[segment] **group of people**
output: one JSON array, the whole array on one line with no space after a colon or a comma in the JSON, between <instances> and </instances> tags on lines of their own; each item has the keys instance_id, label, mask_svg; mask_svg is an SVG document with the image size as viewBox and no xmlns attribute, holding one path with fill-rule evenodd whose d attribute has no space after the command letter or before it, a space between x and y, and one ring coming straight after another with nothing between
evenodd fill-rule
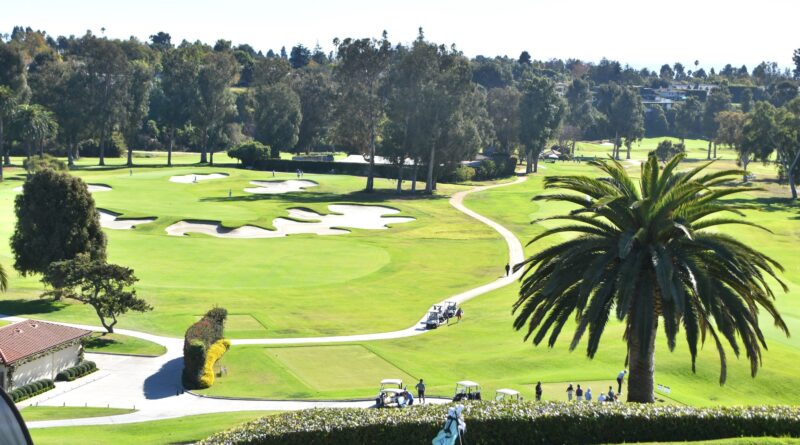
<instances>
[{"instance_id":1,"label":"group of people","mask_svg":"<svg viewBox=\"0 0 800 445\"><path fill-rule=\"evenodd\" d=\"M570 383L566 389L567 399L569 401L590 401L594 400L591 388L583 389L580 384L575 385ZM609 386L607 393L600 393L596 400L599 402L612 402L617 401L622 393L622 386L628 370L622 370L617 376L618 389L615 393L613 386ZM543 391L542 388L541 382L537 382L535 389L535 397L537 401L541 401Z\"/></svg>"}]
</instances>

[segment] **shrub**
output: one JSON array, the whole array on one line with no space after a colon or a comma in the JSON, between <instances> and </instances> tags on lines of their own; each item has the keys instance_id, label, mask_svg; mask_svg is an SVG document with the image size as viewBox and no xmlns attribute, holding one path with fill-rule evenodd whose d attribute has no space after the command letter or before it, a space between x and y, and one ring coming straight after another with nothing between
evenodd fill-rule
<instances>
[{"instance_id":1,"label":"shrub","mask_svg":"<svg viewBox=\"0 0 800 445\"><path fill-rule=\"evenodd\" d=\"M54 388L52 380L46 379L32 382L15 389L8 393L9 396L15 403L35 396L41 394Z\"/></svg>"},{"instance_id":2,"label":"shrub","mask_svg":"<svg viewBox=\"0 0 800 445\"><path fill-rule=\"evenodd\" d=\"M252 167L259 161L264 161L272 157L277 157L273 152L270 147L262 144L256 141L248 141L228 150L228 156L239 160L244 167Z\"/></svg>"},{"instance_id":3,"label":"shrub","mask_svg":"<svg viewBox=\"0 0 800 445\"><path fill-rule=\"evenodd\" d=\"M203 372L199 379L199 384L200 388L207 388L213 385L215 376L214 375L214 366L217 362L230 348L231 344L229 340L225 339L221 339L210 346L206 352Z\"/></svg>"},{"instance_id":4,"label":"shrub","mask_svg":"<svg viewBox=\"0 0 800 445\"><path fill-rule=\"evenodd\" d=\"M476 170L476 176L481 179L494 179L497 175L497 166L493 160L487 159L482 161L479 165Z\"/></svg>"},{"instance_id":5,"label":"shrub","mask_svg":"<svg viewBox=\"0 0 800 445\"><path fill-rule=\"evenodd\" d=\"M49 154L44 154L44 157L33 156L29 159L23 160L23 166L28 173L34 173L46 169L51 169L57 171L67 171L67 166L65 162Z\"/></svg>"},{"instance_id":6,"label":"shrub","mask_svg":"<svg viewBox=\"0 0 800 445\"><path fill-rule=\"evenodd\" d=\"M617 403L468 402L464 412L467 427L466 440L472 444L500 444L519 443L542 444L560 443L567 444L703 440L742 436L800 436L800 407L765 407L696 408L674 405L652 405ZM423 405L400 410L384 409L318 409L289 412L252 421L228 431L215 434L201 443L205 445L333 444L372 443L392 444L429 443L444 423L447 406Z\"/></svg>"},{"instance_id":7,"label":"shrub","mask_svg":"<svg viewBox=\"0 0 800 445\"><path fill-rule=\"evenodd\" d=\"M213 371L211 379L204 379L208 351L223 338L225 321L227 317L227 311L223 308L214 307L203 318L188 328L185 335L184 348L184 366L182 374L182 382L185 387L191 389L207 388L213 381ZM211 363L212 368L216 360Z\"/></svg>"},{"instance_id":8,"label":"shrub","mask_svg":"<svg viewBox=\"0 0 800 445\"><path fill-rule=\"evenodd\" d=\"M71 381L89 374L97 370L96 363L89 361L84 361L72 367L63 370L59 372L56 376L56 381Z\"/></svg>"},{"instance_id":9,"label":"shrub","mask_svg":"<svg viewBox=\"0 0 800 445\"><path fill-rule=\"evenodd\" d=\"M475 177L476 173L475 169L471 167L462 165L455 169L453 176L453 182L464 182L471 181Z\"/></svg>"}]
</instances>

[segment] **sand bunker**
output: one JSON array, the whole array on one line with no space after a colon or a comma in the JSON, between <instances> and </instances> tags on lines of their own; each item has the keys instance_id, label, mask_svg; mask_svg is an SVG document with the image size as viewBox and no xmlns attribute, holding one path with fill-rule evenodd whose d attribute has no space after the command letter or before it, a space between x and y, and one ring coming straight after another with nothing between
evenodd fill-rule
<instances>
[{"instance_id":1,"label":"sand bunker","mask_svg":"<svg viewBox=\"0 0 800 445\"><path fill-rule=\"evenodd\" d=\"M89 192L98 192L111 191L112 189L111 187L106 185L100 184L88 184L87 187ZM15 192L22 192L23 188L23 186L19 186L12 189Z\"/></svg>"},{"instance_id":2,"label":"sand bunker","mask_svg":"<svg viewBox=\"0 0 800 445\"><path fill-rule=\"evenodd\" d=\"M376 230L387 229L387 224L393 224L411 222L415 218L405 217L386 217L400 212L391 208L379 206L344 205L329 205L329 210L334 213L326 215L321 215L313 211L301 209L289 209L289 217L302 221L284 218L277 218L272 222L277 230L270 230L248 225L232 229L224 228L216 222L204 222L180 221L166 228L167 234L175 236L181 236L190 233L199 233L222 238L273 238L286 236L292 234L339 235L350 232L339 227Z\"/></svg>"},{"instance_id":3,"label":"sand bunker","mask_svg":"<svg viewBox=\"0 0 800 445\"><path fill-rule=\"evenodd\" d=\"M154 222L156 218L128 219L119 219L120 214L115 213L104 209L97 209L101 225L104 228L120 230L129 230L138 225Z\"/></svg>"},{"instance_id":4,"label":"sand bunker","mask_svg":"<svg viewBox=\"0 0 800 445\"><path fill-rule=\"evenodd\" d=\"M278 181L251 181L250 183L259 187L257 187L244 189L245 192L257 194L280 194L292 192L304 191L305 188L317 186L316 182L305 180L292 180Z\"/></svg>"},{"instance_id":5,"label":"sand bunker","mask_svg":"<svg viewBox=\"0 0 800 445\"><path fill-rule=\"evenodd\" d=\"M228 176L228 174L222 173L213 173L209 174L192 174L177 176L173 176L169 178L170 182L181 183L194 183L207 180L217 179L224 178Z\"/></svg>"}]
</instances>

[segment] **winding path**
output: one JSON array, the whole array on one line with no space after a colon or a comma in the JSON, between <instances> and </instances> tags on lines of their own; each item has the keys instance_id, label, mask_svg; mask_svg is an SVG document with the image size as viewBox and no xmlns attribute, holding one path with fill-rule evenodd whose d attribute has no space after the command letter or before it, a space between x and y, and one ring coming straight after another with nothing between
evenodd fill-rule
<instances>
[{"instance_id":1,"label":"winding path","mask_svg":"<svg viewBox=\"0 0 800 445\"><path fill-rule=\"evenodd\" d=\"M200 414L252 410L295 410L316 407L370 407L373 401L279 401L228 399L205 397L187 393L180 394L180 375L182 367L182 355L183 339L156 335L118 328L117 333L150 341L164 346L168 351L160 357L142 357L87 353L86 358L96 362L100 371L73 382L58 383L56 389L20 403L20 407L38 404L45 406L75 406L135 408L136 412L115 416L28 422L28 428L42 428L68 426L119 424L166 419ZM261 345L356 342L403 338L425 333L424 318L407 329L390 332L326 337L280 338L232 339L233 345ZM463 201L467 195L485 190L517 184L528 178L523 176L510 183L479 187L455 193L448 202L458 210L489 226L500 234L508 246L510 264L516 264L524 260L523 247L514 234L503 226L465 207ZM512 283L519 277L519 272L449 297L442 301L455 301L459 304ZM3 320L20 322L23 318L0 315ZM96 326L60 323L98 331ZM429 403L445 403L446 399L429 399Z\"/></svg>"}]
</instances>

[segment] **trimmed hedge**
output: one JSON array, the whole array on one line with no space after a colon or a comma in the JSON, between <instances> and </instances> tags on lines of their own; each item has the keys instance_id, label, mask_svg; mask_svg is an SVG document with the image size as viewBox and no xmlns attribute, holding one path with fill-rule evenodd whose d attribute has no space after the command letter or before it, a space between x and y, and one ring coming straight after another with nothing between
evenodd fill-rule
<instances>
[{"instance_id":1,"label":"trimmed hedge","mask_svg":"<svg viewBox=\"0 0 800 445\"><path fill-rule=\"evenodd\" d=\"M781 406L759 407L699 408L671 405L650 405L626 403L501 402L484 401L467 403L464 414L467 427L465 441L471 444L508 444L515 443L538 444L581 444L635 442L705 440L733 437L800 436L800 408ZM286 413L249 422L225 432L217 433L200 443L206 445L337 444L370 443L393 444L429 443L444 423L448 405L422 405L401 409L316 409Z\"/></svg>"},{"instance_id":2,"label":"trimmed hedge","mask_svg":"<svg viewBox=\"0 0 800 445\"><path fill-rule=\"evenodd\" d=\"M45 379L29 383L13 390L8 393L12 400L12 401L16 403L46 392L54 388L55 386L53 381L49 379Z\"/></svg>"},{"instance_id":3,"label":"trimmed hedge","mask_svg":"<svg viewBox=\"0 0 800 445\"><path fill-rule=\"evenodd\" d=\"M207 388L208 379L202 381L205 371L208 351L214 345L223 339L225 321L227 317L227 311L222 308L213 308L200 320L189 327L186 331L184 345L184 367L182 373L182 384L189 389L196 389ZM213 383L213 377L210 382Z\"/></svg>"},{"instance_id":4,"label":"trimmed hedge","mask_svg":"<svg viewBox=\"0 0 800 445\"><path fill-rule=\"evenodd\" d=\"M56 381L72 381L76 379L87 375L97 371L97 367L94 361L83 361L77 365L70 368L65 369L59 372L56 376Z\"/></svg>"},{"instance_id":5,"label":"trimmed hedge","mask_svg":"<svg viewBox=\"0 0 800 445\"><path fill-rule=\"evenodd\" d=\"M215 377L213 368L217 361L231 348L231 342L226 339L221 339L210 346L206 352L203 372L199 380L199 386L202 388L207 388L213 385Z\"/></svg>"}]
</instances>

